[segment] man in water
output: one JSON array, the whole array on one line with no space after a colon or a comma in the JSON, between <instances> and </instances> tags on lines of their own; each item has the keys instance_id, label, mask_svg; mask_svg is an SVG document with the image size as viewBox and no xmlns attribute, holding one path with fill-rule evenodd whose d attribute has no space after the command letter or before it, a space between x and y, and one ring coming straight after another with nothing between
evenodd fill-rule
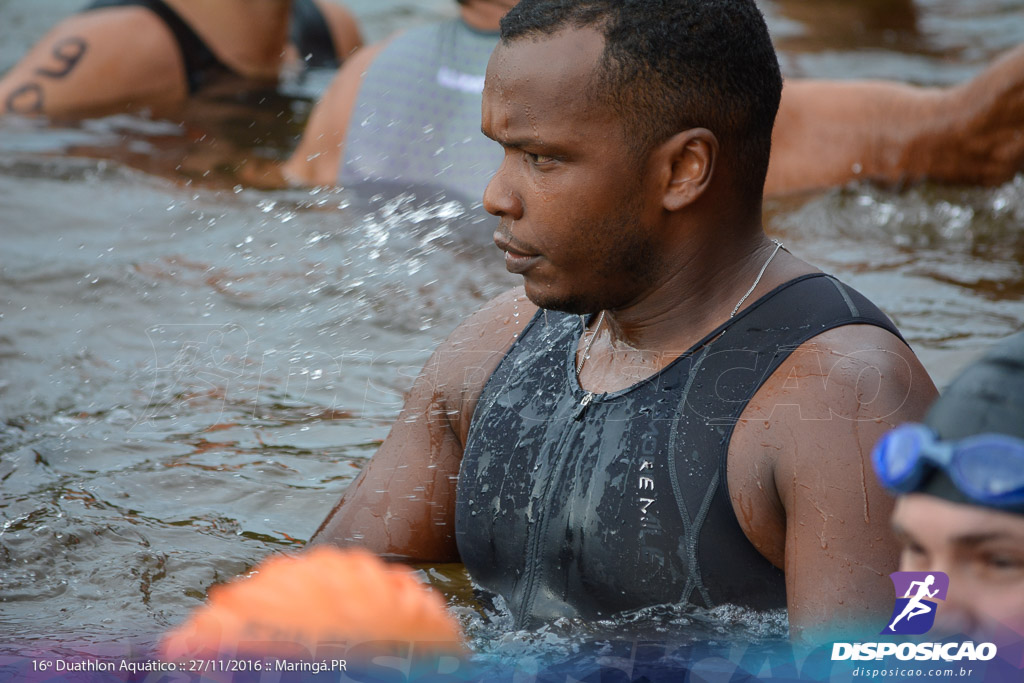
<instances>
[{"instance_id":1,"label":"man in water","mask_svg":"<svg viewBox=\"0 0 1024 683\"><path fill-rule=\"evenodd\" d=\"M399 187L429 185L475 203L500 160L500 152L486 147L476 128L484 69L497 37L498 21L516 0L460 0L460 19L410 30L361 51L340 71L313 112L298 148L281 170L295 184L348 185L366 181L392 183ZM772 154L765 185L767 195L840 185L859 179L892 184L928 180L939 182L993 184L1003 183L1024 167L1024 137L1017 135L1024 117L1024 50L1024 46L1007 54L969 82L953 88L924 88L896 82L787 79L772 140Z\"/></svg>"},{"instance_id":2,"label":"man in water","mask_svg":"<svg viewBox=\"0 0 1024 683\"><path fill-rule=\"evenodd\" d=\"M137 109L174 103L212 83L227 77L266 81L278 79L290 41L296 58L315 64L338 64L362 43L356 22L345 7L327 0L94 0L82 11L64 19L43 38L0 80L0 114L70 116L128 108Z\"/></svg>"},{"instance_id":3,"label":"man in water","mask_svg":"<svg viewBox=\"0 0 1024 683\"><path fill-rule=\"evenodd\" d=\"M967 368L935 403L922 423L904 425L887 434L874 451L874 464L881 481L899 495L892 523L902 544L901 571L942 571L950 577L947 598L939 604L935 623L944 632L969 634L981 639L999 639L1000 635L1024 637L1024 333L1019 333L998 344L979 361Z\"/></svg>"},{"instance_id":4,"label":"man in water","mask_svg":"<svg viewBox=\"0 0 1024 683\"><path fill-rule=\"evenodd\" d=\"M502 20L502 38L489 63L483 96L482 131L505 151L484 195L484 208L500 218L494 235L509 271L523 275L525 287L499 297L466 320L430 358L387 439L318 530L315 541L367 547L380 554L421 561L463 561L476 583L504 597L520 625L561 616L599 617L659 603L736 604L759 609L788 607L794 633L872 618L891 597L887 575L896 565L896 546L886 526L891 504L868 470L867 455L885 427L921 416L936 393L928 375L887 318L860 294L790 254L763 234L761 208L772 126L782 88L779 68L763 18L752 0L680 0L676 2L524 0Z\"/></svg>"}]
</instances>

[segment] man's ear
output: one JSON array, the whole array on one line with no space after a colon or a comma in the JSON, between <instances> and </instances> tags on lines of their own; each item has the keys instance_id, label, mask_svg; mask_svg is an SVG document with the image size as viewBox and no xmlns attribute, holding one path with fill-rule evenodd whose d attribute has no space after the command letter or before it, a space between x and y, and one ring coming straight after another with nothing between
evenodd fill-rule
<instances>
[{"instance_id":1,"label":"man's ear","mask_svg":"<svg viewBox=\"0 0 1024 683\"><path fill-rule=\"evenodd\" d=\"M665 210L676 211L692 203L706 191L711 181L719 149L717 138L710 130L703 128L693 128L678 133L662 144L660 159L663 165L665 182L663 201Z\"/></svg>"}]
</instances>

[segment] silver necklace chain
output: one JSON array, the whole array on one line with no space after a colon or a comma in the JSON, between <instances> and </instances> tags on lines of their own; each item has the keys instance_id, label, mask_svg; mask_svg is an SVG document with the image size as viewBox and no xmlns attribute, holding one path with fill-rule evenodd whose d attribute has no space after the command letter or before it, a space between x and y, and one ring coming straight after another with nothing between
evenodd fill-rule
<instances>
[{"instance_id":1,"label":"silver necklace chain","mask_svg":"<svg viewBox=\"0 0 1024 683\"><path fill-rule=\"evenodd\" d=\"M784 248L783 242L771 237L775 247L761 268L753 283L735 305L729 317L730 319L734 318L742 305L757 287L770 264L780 249ZM606 313L603 309L599 314L593 332L587 340L579 359L576 364L576 377L578 381L582 369L589 356L590 350L602 326ZM584 327L584 336L587 331Z\"/></svg>"},{"instance_id":2,"label":"silver necklace chain","mask_svg":"<svg viewBox=\"0 0 1024 683\"><path fill-rule=\"evenodd\" d=\"M773 238L771 240L776 246L762 267L756 278L751 286L735 305L730 315L730 319L736 315L742 305L754 290L760 282L768 267L778 252L783 246L782 242L777 239Z\"/></svg>"},{"instance_id":3,"label":"silver necklace chain","mask_svg":"<svg viewBox=\"0 0 1024 683\"><path fill-rule=\"evenodd\" d=\"M589 357L589 351L597 336L605 317L605 310L602 310L599 315L593 332L587 340L582 353L576 365L576 377L578 381L583 365ZM586 333L586 329L584 327L584 334Z\"/></svg>"}]
</instances>

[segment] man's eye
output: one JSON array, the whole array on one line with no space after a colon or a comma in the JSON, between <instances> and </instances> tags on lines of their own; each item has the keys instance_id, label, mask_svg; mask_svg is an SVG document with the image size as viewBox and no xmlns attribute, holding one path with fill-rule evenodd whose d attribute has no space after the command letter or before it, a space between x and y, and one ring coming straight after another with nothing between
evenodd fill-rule
<instances>
[{"instance_id":1,"label":"man's eye","mask_svg":"<svg viewBox=\"0 0 1024 683\"><path fill-rule=\"evenodd\" d=\"M530 153L527 151L526 156L531 163L539 165L545 164L554 161L554 157L546 155Z\"/></svg>"},{"instance_id":2,"label":"man's eye","mask_svg":"<svg viewBox=\"0 0 1024 683\"><path fill-rule=\"evenodd\" d=\"M1024 567L1024 562L1021 557L1012 554L1004 553L991 553L984 556L982 560L985 566L993 570L1002 571L1021 571Z\"/></svg>"}]
</instances>

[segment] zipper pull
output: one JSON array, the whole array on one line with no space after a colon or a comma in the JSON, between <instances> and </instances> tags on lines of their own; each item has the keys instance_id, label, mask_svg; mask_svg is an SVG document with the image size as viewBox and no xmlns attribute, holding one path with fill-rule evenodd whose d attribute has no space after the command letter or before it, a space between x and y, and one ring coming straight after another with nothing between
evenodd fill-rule
<instances>
[{"instance_id":1,"label":"zipper pull","mask_svg":"<svg viewBox=\"0 0 1024 683\"><path fill-rule=\"evenodd\" d=\"M580 420L588 407L592 401L595 393L587 391L582 398L574 418L576 420Z\"/></svg>"}]
</instances>

